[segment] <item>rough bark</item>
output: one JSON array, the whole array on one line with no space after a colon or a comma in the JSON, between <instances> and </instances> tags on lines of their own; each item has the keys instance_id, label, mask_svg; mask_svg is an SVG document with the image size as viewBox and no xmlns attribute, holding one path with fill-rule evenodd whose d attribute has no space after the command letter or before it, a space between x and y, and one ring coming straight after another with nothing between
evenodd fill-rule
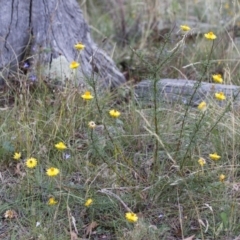
<instances>
[{"instance_id":1,"label":"rough bark","mask_svg":"<svg viewBox=\"0 0 240 240\"><path fill-rule=\"evenodd\" d=\"M29 61L31 65L31 71L35 71L38 66L44 66L44 72L52 75L50 77L59 78L59 73L57 69L62 69L60 76L63 79L71 77L69 66L70 62L77 59L78 53L73 47L77 42L81 42L87 47L81 52L79 61L81 64L81 68L77 76L79 83L84 83L84 79L94 75L106 86L117 86L125 82L125 78L116 67L112 59L105 54L93 41L90 35L89 27L85 21L81 10L76 0L10 0L6 1L0 0L0 70L6 79L10 70L16 72L23 61ZM61 67L57 68L54 64L61 65Z\"/></svg>"},{"instance_id":2,"label":"rough bark","mask_svg":"<svg viewBox=\"0 0 240 240\"><path fill-rule=\"evenodd\" d=\"M192 80L174 79L162 79L157 82L156 92L158 100L163 102L174 103L188 104L192 106L197 106L202 101L213 100L215 92L223 92L226 96L226 101L222 101L221 104L228 103L229 100L233 100L235 106L240 104L240 86L209 83L204 82L198 83L200 82ZM138 100L146 104L153 104L154 88L154 82L149 80L145 80L135 85L135 93Z\"/></svg>"}]
</instances>

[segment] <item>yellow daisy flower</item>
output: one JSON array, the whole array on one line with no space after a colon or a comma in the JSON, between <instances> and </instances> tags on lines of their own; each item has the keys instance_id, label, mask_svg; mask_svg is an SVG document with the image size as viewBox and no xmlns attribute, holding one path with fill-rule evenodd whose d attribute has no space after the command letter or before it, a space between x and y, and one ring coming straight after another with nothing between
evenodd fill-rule
<instances>
[{"instance_id":1,"label":"yellow daisy flower","mask_svg":"<svg viewBox=\"0 0 240 240\"><path fill-rule=\"evenodd\" d=\"M217 37L213 32L209 32L209 33L204 34L205 38L211 40L213 40L217 38Z\"/></svg>"},{"instance_id":2,"label":"yellow daisy flower","mask_svg":"<svg viewBox=\"0 0 240 240\"><path fill-rule=\"evenodd\" d=\"M74 45L75 49L79 50L83 50L85 47L85 45L83 43L79 42L78 43Z\"/></svg>"},{"instance_id":3,"label":"yellow daisy flower","mask_svg":"<svg viewBox=\"0 0 240 240\"><path fill-rule=\"evenodd\" d=\"M209 156L212 160L216 161L220 159L222 157L220 156L216 153L211 153L213 154L209 154Z\"/></svg>"},{"instance_id":4,"label":"yellow daisy flower","mask_svg":"<svg viewBox=\"0 0 240 240\"><path fill-rule=\"evenodd\" d=\"M201 158L199 158L198 162L201 167L203 167L206 163L205 159Z\"/></svg>"},{"instance_id":5,"label":"yellow daisy flower","mask_svg":"<svg viewBox=\"0 0 240 240\"><path fill-rule=\"evenodd\" d=\"M222 92L217 92L219 93L215 93L215 98L218 100L223 101L221 100L226 100L226 97L224 93Z\"/></svg>"},{"instance_id":6,"label":"yellow daisy flower","mask_svg":"<svg viewBox=\"0 0 240 240\"><path fill-rule=\"evenodd\" d=\"M59 150L63 150L67 149L67 146L62 142L58 142L60 143L55 144L55 147Z\"/></svg>"},{"instance_id":7,"label":"yellow daisy flower","mask_svg":"<svg viewBox=\"0 0 240 240\"><path fill-rule=\"evenodd\" d=\"M89 199L87 199L84 205L84 206L89 207L91 204L92 206L93 201L90 197Z\"/></svg>"},{"instance_id":8,"label":"yellow daisy flower","mask_svg":"<svg viewBox=\"0 0 240 240\"><path fill-rule=\"evenodd\" d=\"M54 197L50 197L48 201L48 205L54 205L58 203L58 201L56 201Z\"/></svg>"},{"instance_id":9,"label":"yellow daisy flower","mask_svg":"<svg viewBox=\"0 0 240 240\"><path fill-rule=\"evenodd\" d=\"M21 152L15 152L13 158L13 159L18 160L21 158Z\"/></svg>"},{"instance_id":10,"label":"yellow daisy flower","mask_svg":"<svg viewBox=\"0 0 240 240\"><path fill-rule=\"evenodd\" d=\"M110 116L114 118L118 118L121 114L120 112L114 109L113 109L109 111Z\"/></svg>"},{"instance_id":11,"label":"yellow daisy flower","mask_svg":"<svg viewBox=\"0 0 240 240\"><path fill-rule=\"evenodd\" d=\"M89 128L93 129L97 126L96 125L94 121L90 121L88 124Z\"/></svg>"},{"instance_id":12,"label":"yellow daisy flower","mask_svg":"<svg viewBox=\"0 0 240 240\"><path fill-rule=\"evenodd\" d=\"M198 105L198 109L202 111L205 111L207 106L206 102L204 101L203 101Z\"/></svg>"},{"instance_id":13,"label":"yellow daisy flower","mask_svg":"<svg viewBox=\"0 0 240 240\"><path fill-rule=\"evenodd\" d=\"M48 168L46 172L47 175L51 177L53 177L59 174L59 172L60 172L58 168L50 167L52 168Z\"/></svg>"},{"instance_id":14,"label":"yellow daisy flower","mask_svg":"<svg viewBox=\"0 0 240 240\"><path fill-rule=\"evenodd\" d=\"M90 100L94 98L91 94L91 92L90 91L86 91L83 95L80 96L85 100Z\"/></svg>"},{"instance_id":15,"label":"yellow daisy flower","mask_svg":"<svg viewBox=\"0 0 240 240\"><path fill-rule=\"evenodd\" d=\"M192 29L188 26L186 25L182 25L180 26L181 30L186 32L191 30Z\"/></svg>"},{"instance_id":16,"label":"yellow daisy flower","mask_svg":"<svg viewBox=\"0 0 240 240\"><path fill-rule=\"evenodd\" d=\"M226 178L227 177L223 174L222 173L219 177L219 181L224 182Z\"/></svg>"},{"instance_id":17,"label":"yellow daisy flower","mask_svg":"<svg viewBox=\"0 0 240 240\"><path fill-rule=\"evenodd\" d=\"M213 76L212 74L213 81L217 83L221 83L219 84L223 83L223 79L221 75L222 74L214 74Z\"/></svg>"},{"instance_id":18,"label":"yellow daisy flower","mask_svg":"<svg viewBox=\"0 0 240 240\"><path fill-rule=\"evenodd\" d=\"M26 163L25 163L28 168L35 168L37 164L37 159L35 158L30 158L26 160Z\"/></svg>"},{"instance_id":19,"label":"yellow daisy flower","mask_svg":"<svg viewBox=\"0 0 240 240\"><path fill-rule=\"evenodd\" d=\"M127 212L125 215L125 217L130 223L134 223L138 221L138 217L135 213L131 212Z\"/></svg>"},{"instance_id":20,"label":"yellow daisy flower","mask_svg":"<svg viewBox=\"0 0 240 240\"><path fill-rule=\"evenodd\" d=\"M75 69L79 67L80 65L78 62L74 61L72 61L69 67L72 69Z\"/></svg>"}]
</instances>

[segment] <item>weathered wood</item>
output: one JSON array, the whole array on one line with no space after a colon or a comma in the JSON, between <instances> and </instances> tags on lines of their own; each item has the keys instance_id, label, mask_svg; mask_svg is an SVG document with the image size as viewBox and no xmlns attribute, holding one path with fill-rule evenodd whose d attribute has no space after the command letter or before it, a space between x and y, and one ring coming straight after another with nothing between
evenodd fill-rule
<instances>
[{"instance_id":1,"label":"weathered wood","mask_svg":"<svg viewBox=\"0 0 240 240\"><path fill-rule=\"evenodd\" d=\"M117 86L125 82L125 78L116 67L112 59L105 54L94 42L91 38L89 28L84 19L78 3L74 0L47 0L39 0L35 1L31 0L9 0L0 2L0 70L6 79L10 70L17 72L22 61L29 60L31 66L31 71L34 73L39 66L45 66L41 69L52 78L61 78L60 80L72 77L69 67L70 62L78 59L78 53L74 48L74 44L81 42L85 45L85 49L81 52L79 62L81 63L81 67L77 76L78 83L84 83L87 78L94 76L106 86ZM61 70L60 75L55 65L62 65L57 68Z\"/></svg>"},{"instance_id":2,"label":"weathered wood","mask_svg":"<svg viewBox=\"0 0 240 240\"><path fill-rule=\"evenodd\" d=\"M204 100L205 101L214 100L214 94L217 92L223 92L226 96L226 101L221 101L222 104L230 100L234 100L235 106L240 104L240 86L230 85L216 84L212 83L200 82L192 80L174 79L162 79L157 82L156 89L158 100L164 102L176 103L189 104L192 106L198 106L199 103ZM153 101L154 91L154 81L148 80L144 80L137 84L134 89L137 99L142 102L150 105Z\"/></svg>"}]
</instances>

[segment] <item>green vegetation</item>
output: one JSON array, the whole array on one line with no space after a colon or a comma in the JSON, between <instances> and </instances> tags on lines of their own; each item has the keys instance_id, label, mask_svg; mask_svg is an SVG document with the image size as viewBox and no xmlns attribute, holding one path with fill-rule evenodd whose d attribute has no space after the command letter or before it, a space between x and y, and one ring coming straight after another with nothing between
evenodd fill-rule
<instances>
[{"instance_id":1,"label":"green vegetation","mask_svg":"<svg viewBox=\"0 0 240 240\"><path fill-rule=\"evenodd\" d=\"M79 2L91 26L93 36L97 39L99 46L112 55L118 65L127 76L130 84L112 92L103 92L97 89L97 83L90 79L88 91L76 88L74 82L67 82L65 86L52 86L45 81L39 72L36 81L32 82L23 77L3 88L0 98L0 158L1 162L0 175L1 184L0 199L0 210L2 217L0 228L0 239L16 239L20 240L33 239L45 240L88 239L127 239L131 240L158 239L236 239L240 232L239 217L239 163L240 123L238 109L233 109L229 99L213 96L212 100L196 108L177 103L170 105L158 102L156 89L152 92L153 100L152 106L136 101L131 85L147 77L155 83L162 78L184 78L212 82L212 75L222 74L215 79L226 84L239 84L237 33L239 1L188 0L154 1L131 0L107 1L89 0ZM207 39L205 34L212 31L217 37L215 40ZM192 29L184 32L180 29L180 25L187 25ZM218 105L219 100L227 102L226 106Z\"/></svg>"}]
</instances>

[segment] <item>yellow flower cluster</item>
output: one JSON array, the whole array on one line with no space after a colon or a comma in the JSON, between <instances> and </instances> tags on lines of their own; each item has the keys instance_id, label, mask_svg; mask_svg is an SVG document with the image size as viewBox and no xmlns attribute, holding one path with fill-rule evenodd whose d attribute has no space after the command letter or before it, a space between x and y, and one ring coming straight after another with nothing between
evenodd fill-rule
<instances>
[{"instance_id":1,"label":"yellow flower cluster","mask_svg":"<svg viewBox=\"0 0 240 240\"><path fill-rule=\"evenodd\" d=\"M221 159L221 156L216 153L211 153L210 155L209 153L209 158L214 161L217 161ZM206 164L206 160L204 158L200 157L198 161L199 165L202 167Z\"/></svg>"},{"instance_id":2,"label":"yellow flower cluster","mask_svg":"<svg viewBox=\"0 0 240 240\"><path fill-rule=\"evenodd\" d=\"M25 159L25 166L30 169L34 169L38 165L38 161L36 158L32 157ZM57 176L60 172L59 168L51 167L46 170L46 175L50 177L54 177ZM59 143L55 144L55 148L61 151L67 149L66 145L62 142L57 142ZM9 210L5 212L5 218L14 218L15 215L15 211L11 210ZM54 205L58 203L58 202L54 197L50 197L48 201L47 202L48 205ZM17 160L21 159L22 154L20 153L22 152L15 152L13 156L13 159Z\"/></svg>"},{"instance_id":3,"label":"yellow flower cluster","mask_svg":"<svg viewBox=\"0 0 240 240\"><path fill-rule=\"evenodd\" d=\"M214 74L213 73L212 78L215 83L218 83L222 84L223 83L223 79L221 74ZM217 100L222 101L226 100L226 97L224 93L222 92L216 92L215 95L214 95ZM204 34L205 38L209 40L214 40L218 37L212 32L207 32L209 33ZM204 101L198 105L198 109L202 111L205 111L207 106L206 102ZM189 31L191 28L189 26L185 25L181 25L180 27L182 31Z\"/></svg>"},{"instance_id":4,"label":"yellow flower cluster","mask_svg":"<svg viewBox=\"0 0 240 240\"><path fill-rule=\"evenodd\" d=\"M79 42L75 44L74 47L76 50L80 51L85 49L85 45L81 42ZM76 61L72 61L69 66L71 70L72 69L76 69L81 65Z\"/></svg>"},{"instance_id":5,"label":"yellow flower cluster","mask_svg":"<svg viewBox=\"0 0 240 240\"><path fill-rule=\"evenodd\" d=\"M131 223L136 223L138 221L138 217L137 214L136 214L132 212L127 212L125 215L126 220ZM91 198L89 198L85 201L84 206L88 208L89 207L93 204L93 199Z\"/></svg>"},{"instance_id":6,"label":"yellow flower cluster","mask_svg":"<svg viewBox=\"0 0 240 240\"><path fill-rule=\"evenodd\" d=\"M27 158L25 162L26 167L32 169L36 167L38 163L38 160L36 158L32 157L28 158ZM61 171L57 168L51 167L46 170L46 174L51 177L53 177L59 174L60 172ZM55 144L55 147L59 150L63 150L67 149L66 145L62 142L58 142L60 143ZM18 160L21 158L21 153L19 152L15 152L13 156L13 159Z\"/></svg>"},{"instance_id":7,"label":"yellow flower cluster","mask_svg":"<svg viewBox=\"0 0 240 240\"><path fill-rule=\"evenodd\" d=\"M218 37L211 31L209 32L204 34L205 38L209 40L214 40ZM191 28L187 25L180 25L180 28L183 32L187 32L191 30Z\"/></svg>"},{"instance_id":8,"label":"yellow flower cluster","mask_svg":"<svg viewBox=\"0 0 240 240\"><path fill-rule=\"evenodd\" d=\"M86 91L85 93L81 95L82 99L87 100L92 100L94 98L91 93L90 91ZM121 114L118 110L114 109L112 109L109 111L109 115L114 118L118 118ZM96 126L96 124L92 121L91 120L88 124L89 127L91 128L95 128Z\"/></svg>"},{"instance_id":9,"label":"yellow flower cluster","mask_svg":"<svg viewBox=\"0 0 240 240\"><path fill-rule=\"evenodd\" d=\"M220 154L219 156L216 152L214 153L209 154L209 158L214 161L217 161L221 159L221 158ZM198 161L198 164L202 167L206 164L206 160L204 158L200 157ZM219 176L219 180L220 182L224 182L226 178L227 177L223 174L220 174Z\"/></svg>"}]
</instances>

